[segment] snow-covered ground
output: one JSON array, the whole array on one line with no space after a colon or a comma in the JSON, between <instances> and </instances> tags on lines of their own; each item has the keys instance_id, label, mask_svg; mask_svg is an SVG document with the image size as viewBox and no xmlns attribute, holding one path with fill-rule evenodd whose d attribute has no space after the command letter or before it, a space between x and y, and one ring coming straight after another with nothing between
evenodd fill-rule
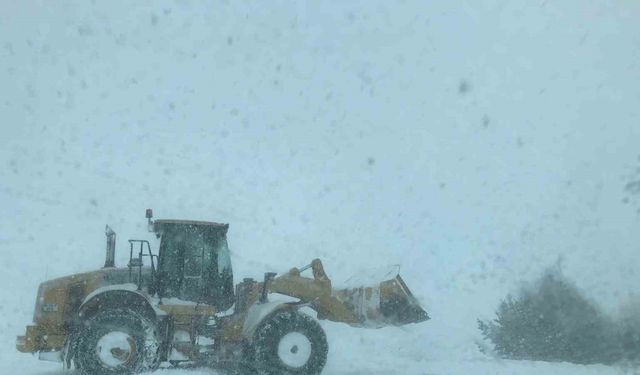
<instances>
[{"instance_id":1,"label":"snow-covered ground","mask_svg":"<svg viewBox=\"0 0 640 375\"><path fill-rule=\"evenodd\" d=\"M69 1L0 1L0 339L1 373L58 374L61 366L15 352L14 339L30 321L38 283L46 279L100 267L104 260L104 223L118 232L117 264L125 264L127 238L148 238L143 213L150 206L159 218L184 218L228 222L236 280L305 264L320 256L330 277L339 282L372 267L400 264L403 276L433 319L420 325L364 331L327 322L331 351L325 374L602 374L633 373L633 369L495 360L478 352L476 318L489 318L502 297L560 260L566 275L611 314L639 290L638 198L625 193L624 184L637 178L640 131L640 5L632 1L402 1L321 2ZM165 370L164 374L184 374L184 370Z\"/></svg>"}]
</instances>

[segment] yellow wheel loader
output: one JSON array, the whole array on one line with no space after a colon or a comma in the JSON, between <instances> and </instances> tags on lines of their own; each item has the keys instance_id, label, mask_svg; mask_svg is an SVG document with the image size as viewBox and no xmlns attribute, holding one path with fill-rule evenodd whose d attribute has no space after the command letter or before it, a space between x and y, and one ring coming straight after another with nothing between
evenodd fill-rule
<instances>
[{"instance_id":1,"label":"yellow wheel loader","mask_svg":"<svg viewBox=\"0 0 640 375\"><path fill-rule=\"evenodd\" d=\"M281 275L267 273L261 282L247 278L234 286L227 239L228 224L181 220L152 220L152 210L147 210L148 227L160 240L158 255L153 253L148 241L130 239L130 259L127 267L115 268L115 233L107 226L107 256L103 269L46 281L40 285L32 325L27 326L25 335L17 338L17 350L27 353L39 353L40 359L64 362L66 368L74 367L87 375L133 374L155 370L164 362L176 366L204 366L239 369L244 373L279 375L320 374L326 362L328 347L326 336L316 319L305 312L315 310L318 318L369 328L422 322L429 318L398 275L377 285L335 290L319 259L313 260L308 266L292 269ZM311 277L301 275L309 269Z\"/></svg>"}]
</instances>

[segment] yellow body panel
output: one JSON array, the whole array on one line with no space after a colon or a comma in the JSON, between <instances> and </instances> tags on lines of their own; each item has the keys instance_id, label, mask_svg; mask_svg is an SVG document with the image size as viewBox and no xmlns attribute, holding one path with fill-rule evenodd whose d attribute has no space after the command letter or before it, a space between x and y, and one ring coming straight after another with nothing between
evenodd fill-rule
<instances>
[{"instance_id":1,"label":"yellow body panel","mask_svg":"<svg viewBox=\"0 0 640 375\"><path fill-rule=\"evenodd\" d=\"M34 313L34 324L27 326L25 336L17 336L16 347L19 351L32 353L40 351L51 351L60 350L64 345L68 331L68 319L76 316L78 307L85 297L98 288L107 284L106 278L115 272L126 273L128 269L102 269L94 271L72 275L46 281L40 285Z\"/></svg>"},{"instance_id":2,"label":"yellow body panel","mask_svg":"<svg viewBox=\"0 0 640 375\"><path fill-rule=\"evenodd\" d=\"M326 319L359 327L381 327L387 325L399 325L426 320L428 316L419 305L399 275L378 285L336 290L327 276L319 259L315 259L310 266L314 278L300 276L300 270L295 268L284 274L269 281L266 292L282 294L297 298L317 311L319 319ZM78 318L78 310L81 304L91 292L101 287L109 285L119 285L118 281L129 270L108 268L52 280L41 284L34 319L34 324L27 326L26 335L17 337L16 348L22 352L54 351L61 350L65 344L71 322ZM218 319L219 329L214 338L220 342L237 343L243 339L243 332L248 308L258 302L265 283L249 282L241 299L237 301L236 310L233 314ZM214 317L217 312L214 307L206 304L174 303L170 299L161 304L155 303L154 308L161 310L172 317L176 328L197 335L197 326L207 325L207 319Z\"/></svg>"}]
</instances>

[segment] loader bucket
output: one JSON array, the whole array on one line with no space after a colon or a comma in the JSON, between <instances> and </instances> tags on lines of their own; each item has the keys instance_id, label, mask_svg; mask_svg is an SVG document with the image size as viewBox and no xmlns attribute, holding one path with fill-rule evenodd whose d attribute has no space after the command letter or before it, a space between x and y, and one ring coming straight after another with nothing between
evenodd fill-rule
<instances>
[{"instance_id":1,"label":"loader bucket","mask_svg":"<svg viewBox=\"0 0 640 375\"><path fill-rule=\"evenodd\" d=\"M376 328L387 326L399 326L407 324L423 322L429 319L427 312L422 308L398 273L394 278L384 281L373 287L360 287L336 290L333 295L357 316L358 323L348 323L354 326Z\"/></svg>"}]
</instances>

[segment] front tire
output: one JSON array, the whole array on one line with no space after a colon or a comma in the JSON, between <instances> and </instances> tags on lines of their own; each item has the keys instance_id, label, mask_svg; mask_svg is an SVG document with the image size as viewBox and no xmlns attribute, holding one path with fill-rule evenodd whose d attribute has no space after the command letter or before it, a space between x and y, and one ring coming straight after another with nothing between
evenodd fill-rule
<instances>
[{"instance_id":1,"label":"front tire","mask_svg":"<svg viewBox=\"0 0 640 375\"><path fill-rule=\"evenodd\" d=\"M276 314L265 322L257 329L253 344L253 365L258 374L263 375L316 375L320 374L326 363L328 348L326 336L318 322L307 315L293 311L287 310Z\"/></svg>"},{"instance_id":2,"label":"front tire","mask_svg":"<svg viewBox=\"0 0 640 375\"><path fill-rule=\"evenodd\" d=\"M155 370L159 364L159 357L160 341L157 328L153 321L132 311L121 309L114 309L101 312L86 321L83 326L78 340L75 363L84 375L109 375L132 374Z\"/></svg>"}]
</instances>

